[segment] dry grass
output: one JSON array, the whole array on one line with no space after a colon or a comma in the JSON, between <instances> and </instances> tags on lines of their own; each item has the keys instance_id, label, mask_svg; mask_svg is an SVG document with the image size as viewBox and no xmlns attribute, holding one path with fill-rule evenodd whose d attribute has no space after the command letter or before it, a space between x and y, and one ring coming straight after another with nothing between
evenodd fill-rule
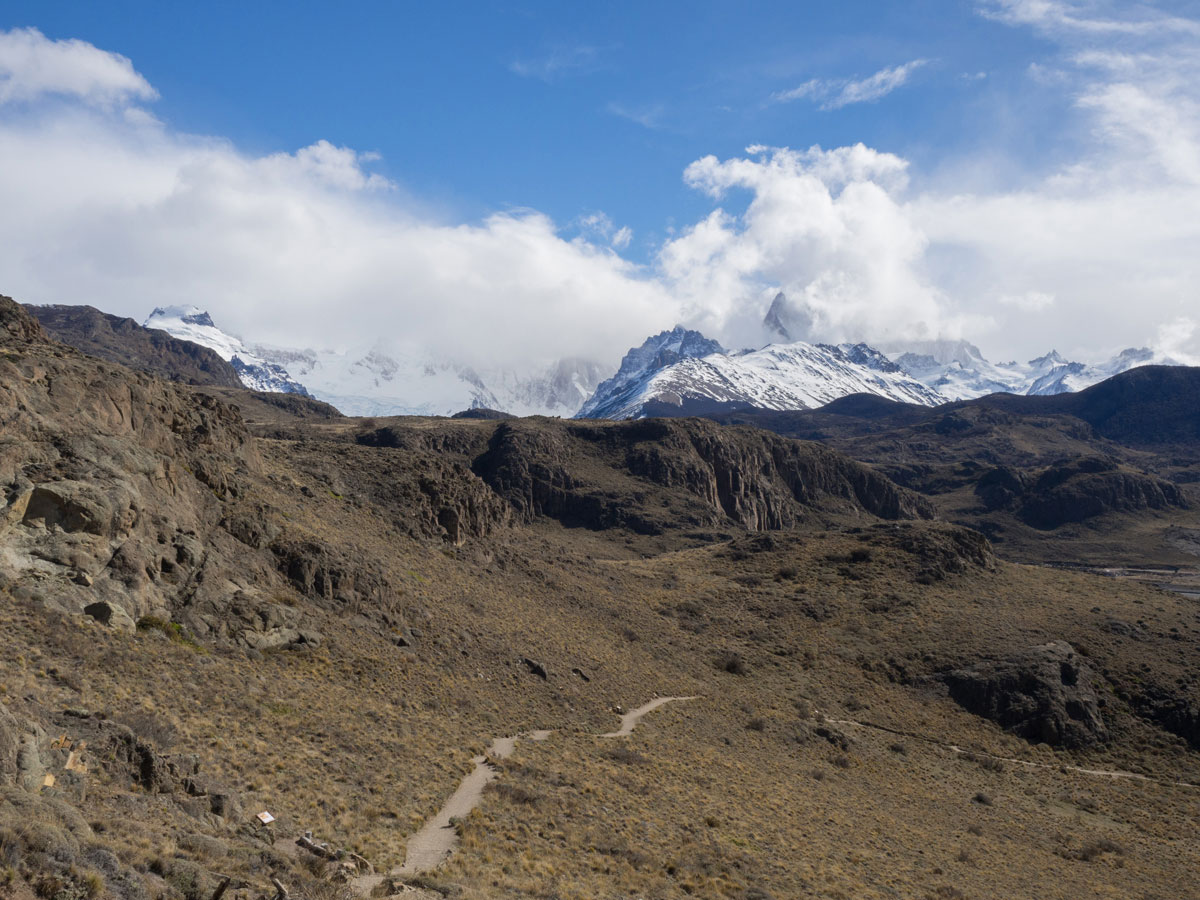
<instances>
[{"instance_id":1,"label":"dry grass","mask_svg":"<svg viewBox=\"0 0 1200 900\"><path fill-rule=\"evenodd\" d=\"M261 654L194 646L156 625L126 636L8 599L0 606L0 698L16 713L58 728L65 708L85 708L121 720L163 752L197 755L202 773L236 789L247 817L264 808L278 817L274 846L242 826L187 812L180 797L146 794L119 767L94 760L85 802L91 837L166 897L193 900L220 870L258 892L277 874L318 900L335 900L292 841L303 830L364 855L383 870L403 860L405 839L437 809L493 737L539 728L555 729L550 741L521 743L478 809L459 823L463 850L427 883L469 897L946 897L1031 897L1031 885L1053 885L1057 895L1122 898L1146 892L1185 898L1200 860L1194 791L1105 778L1085 782L1097 809L1059 801L1065 789L1081 792L1085 778L1055 764L1146 770L1163 779L1200 780L1198 755L1110 700L1114 744L1072 757L1028 745L965 713L921 679L943 667L1010 647L1061 638L1082 646L1116 684L1185 682L1195 665L1197 614L1184 601L1143 588L1062 572L1011 566L926 578L925 562L897 548L893 526L845 531L834 522L759 544L749 537L711 544L666 534L649 538L536 524L454 548L404 537L388 516L322 486L323 450L265 441L263 494L295 528L334 542L347 537L385 563L407 622L422 633L414 648L399 648L377 616L308 609L327 641L318 649ZM656 694L696 694L702 699L657 709L628 740L602 741L591 736L616 727L612 706L633 707ZM13 809L0 806L0 866L32 838L12 830ZM1113 620L1143 622L1154 650L1105 626ZM88 882L86 864L73 884L111 896L115 881ZM544 663L551 677L540 680L518 661L524 656ZM353 447L346 466L370 464L371 454ZM1051 767L993 763L1005 756ZM871 728L825 722L825 717L870 723ZM974 751L968 758L945 749L950 742ZM936 536L940 525L913 526Z\"/></svg>"}]
</instances>

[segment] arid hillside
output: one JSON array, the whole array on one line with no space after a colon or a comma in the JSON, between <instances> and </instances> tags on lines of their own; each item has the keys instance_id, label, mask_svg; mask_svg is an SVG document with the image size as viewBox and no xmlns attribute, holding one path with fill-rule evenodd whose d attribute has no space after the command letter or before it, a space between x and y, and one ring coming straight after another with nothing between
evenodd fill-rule
<instances>
[{"instance_id":1,"label":"arid hillside","mask_svg":"<svg viewBox=\"0 0 1200 900\"><path fill-rule=\"evenodd\" d=\"M0 897L214 900L278 895L325 900L355 895L484 898L1183 898L1199 896L1200 612L1192 598L1128 581L1010 562L982 533L951 522L922 478L899 479L897 458L873 467L827 445L697 419L611 423L531 419L347 419L318 402L166 381L55 343L17 303L0 300ZM1113 469L1074 470L1061 481L1102 476L1184 487L1149 516L1189 516L1187 485L1116 458ZM490 782L435 834L432 856L417 837L478 765ZM689 697L657 706L623 735L620 716L657 697ZM1038 470L1059 451L1033 449ZM1024 493L1004 514L1023 516Z\"/></svg>"}]
</instances>

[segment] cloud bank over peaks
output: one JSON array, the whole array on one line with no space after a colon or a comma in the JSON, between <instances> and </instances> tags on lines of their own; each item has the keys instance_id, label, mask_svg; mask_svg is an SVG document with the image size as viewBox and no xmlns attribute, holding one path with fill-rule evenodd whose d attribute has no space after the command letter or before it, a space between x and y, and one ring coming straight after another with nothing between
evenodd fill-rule
<instances>
[{"instance_id":1,"label":"cloud bank over peaks","mask_svg":"<svg viewBox=\"0 0 1200 900\"><path fill-rule=\"evenodd\" d=\"M750 203L740 215L720 208L664 246L659 259L663 276L706 332L724 336L735 345L762 342L762 321L776 293L783 290L795 316L808 324L806 339L829 341L921 339L959 333L966 324L951 313L945 297L922 274L922 261L929 242L907 212L903 198L907 183L907 164L902 158L858 145L830 150L749 147L746 157L720 161L710 155L691 164L684 173L686 183L720 201L739 189L750 192Z\"/></svg>"}]
</instances>

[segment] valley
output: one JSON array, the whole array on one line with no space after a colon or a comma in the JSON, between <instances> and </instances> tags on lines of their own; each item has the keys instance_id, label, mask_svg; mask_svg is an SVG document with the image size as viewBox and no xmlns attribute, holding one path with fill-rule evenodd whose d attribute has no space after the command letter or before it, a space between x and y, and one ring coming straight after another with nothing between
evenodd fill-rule
<instances>
[{"instance_id":1,"label":"valley","mask_svg":"<svg viewBox=\"0 0 1200 900\"><path fill-rule=\"evenodd\" d=\"M304 395L256 393L213 381L193 366L169 378L179 348L160 347L136 370L55 341L17 304L0 299L0 846L0 890L10 897L209 900L227 875L226 899L274 895L273 878L295 897L348 900L358 891L427 898L1178 897L1196 896L1200 767L1200 610L1193 595L1155 585L1195 569L1194 370L1136 370L1095 394L975 401L936 410L854 396L816 411L763 411L624 421L529 418L351 417ZM344 856L329 861L295 843L307 832ZM1179 410L1168 429L1154 406ZM473 772L463 804L446 807Z\"/></svg>"}]
</instances>

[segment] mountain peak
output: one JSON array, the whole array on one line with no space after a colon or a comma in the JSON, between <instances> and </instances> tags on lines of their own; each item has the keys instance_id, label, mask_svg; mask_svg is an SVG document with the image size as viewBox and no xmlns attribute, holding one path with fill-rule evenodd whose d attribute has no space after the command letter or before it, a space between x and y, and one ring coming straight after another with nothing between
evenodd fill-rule
<instances>
[{"instance_id":1,"label":"mountain peak","mask_svg":"<svg viewBox=\"0 0 1200 900\"><path fill-rule=\"evenodd\" d=\"M630 376L662 368L684 358L702 357L715 353L725 353L724 349L719 342L707 338L700 332L677 324L672 330L661 332L646 339L640 347L631 348L624 357L616 377Z\"/></svg>"},{"instance_id":2,"label":"mountain peak","mask_svg":"<svg viewBox=\"0 0 1200 900\"><path fill-rule=\"evenodd\" d=\"M152 323L163 320L178 320L186 324L215 328L215 324L208 312L193 305L156 307L144 323L144 327L154 327Z\"/></svg>"},{"instance_id":3,"label":"mountain peak","mask_svg":"<svg viewBox=\"0 0 1200 900\"><path fill-rule=\"evenodd\" d=\"M813 322L810 314L805 310L795 308L781 290L775 296L763 320L763 325L768 334L774 335L789 343L806 339L812 330Z\"/></svg>"},{"instance_id":4,"label":"mountain peak","mask_svg":"<svg viewBox=\"0 0 1200 900\"><path fill-rule=\"evenodd\" d=\"M308 395L308 390L279 365L266 361L246 347L240 339L225 332L216 326L208 312L191 305L156 307L144 322L144 327L164 331L176 338L194 343L214 351L224 360L232 365L243 385L251 390Z\"/></svg>"},{"instance_id":5,"label":"mountain peak","mask_svg":"<svg viewBox=\"0 0 1200 900\"><path fill-rule=\"evenodd\" d=\"M1069 362L1055 350L1053 349L1043 356L1029 361L1029 365L1036 368L1052 365L1064 365Z\"/></svg>"},{"instance_id":6,"label":"mountain peak","mask_svg":"<svg viewBox=\"0 0 1200 900\"><path fill-rule=\"evenodd\" d=\"M635 389L650 376L683 360L703 357L726 352L719 342L708 338L698 331L677 324L673 329L648 337L641 346L632 348L626 353L616 374L599 385L595 392L579 411L578 416L586 418L604 414L596 412L600 406L614 397Z\"/></svg>"}]
</instances>

